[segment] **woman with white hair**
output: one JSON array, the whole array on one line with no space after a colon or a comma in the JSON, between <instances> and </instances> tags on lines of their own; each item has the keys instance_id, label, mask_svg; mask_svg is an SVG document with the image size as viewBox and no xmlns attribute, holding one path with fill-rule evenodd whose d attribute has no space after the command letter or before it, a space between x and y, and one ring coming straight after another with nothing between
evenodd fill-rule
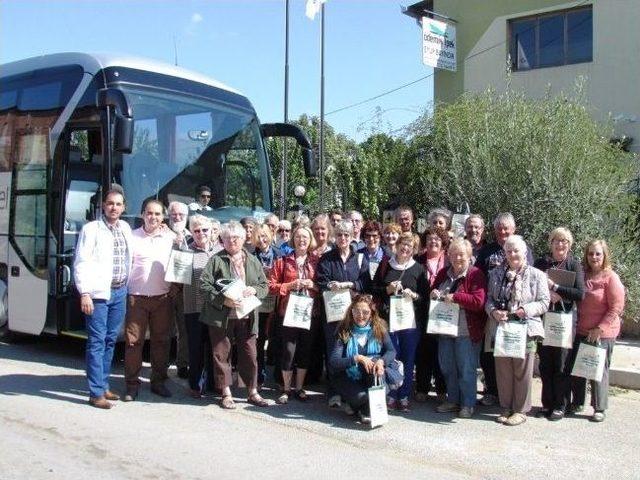
<instances>
[{"instance_id":1,"label":"woman with white hair","mask_svg":"<svg viewBox=\"0 0 640 480\"><path fill-rule=\"evenodd\" d=\"M584 298L585 290L583 269L579 259L575 258L571 253L571 248L573 244L573 235L567 228L557 227L549 235L550 253L534 262L534 266L540 270L547 273L551 302L549 311L559 313L571 313L577 303ZM571 400L571 347L565 348L543 344L539 346L538 352L540 360L539 366L542 383L542 408L536 415L540 417L545 417L552 421L557 421L563 418Z\"/></svg>"},{"instance_id":2,"label":"woman with white hair","mask_svg":"<svg viewBox=\"0 0 640 480\"><path fill-rule=\"evenodd\" d=\"M248 389L248 403L264 408L269 404L257 393L257 366L256 339L258 332L259 321L257 308L243 317L238 317L238 310L242 305L242 299L232 299L224 295L224 285L236 280L242 280L245 286L242 292L242 298L254 296L260 299L267 295L267 282L262 265L254 255L250 255L243 247L247 233L240 223L232 221L224 226L221 233L224 249L210 259L202 273L200 289L204 299L200 321L208 325L213 355L213 370L216 387L222 391L220 406L225 409L234 409L235 405L230 388L232 383L231 346L234 341L238 348L238 372Z\"/></svg>"},{"instance_id":3,"label":"woman with white hair","mask_svg":"<svg viewBox=\"0 0 640 480\"><path fill-rule=\"evenodd\" d=\"M520 425L526 421L526 414L531 410L531 389L536 343L536 339L544 337L544 330L541 317L547 311L550 299L547 277L544 273L528 264L527 259L527 246L520 235L511 235L504 243L506 263L492 270L489 278L488 297L485 309L494 326L508 321L526 323L526 346L524 358L494 357L499 398L503 410L496 422L511 426Z\"/></svg>"},{"instance_id":4,"label":"woman with white hair","mask_svg":"<svg viewBox=\"0 0 640 480\"><path fill-rule=\"evenodd\" d=\"M189 229L192 240L187 250L193 254L192 284L184 284L183 291L184 316L187 333L189 358L188 380L190 396L197 399L201 397L204 388L199 384L205 360L208 331L207 326L199 321L200 312L204 303L204 299L200 289L200 278L203 270L216 251L211 240L211 228L212 220L200 214L194 214L189 219Z\"/></svg>"}]
</instances>

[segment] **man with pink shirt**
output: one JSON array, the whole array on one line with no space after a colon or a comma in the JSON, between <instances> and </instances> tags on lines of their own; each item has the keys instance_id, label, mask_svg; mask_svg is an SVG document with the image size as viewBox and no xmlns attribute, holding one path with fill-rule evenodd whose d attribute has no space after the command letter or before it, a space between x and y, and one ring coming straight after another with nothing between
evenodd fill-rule
<instances>
[{"instance_id":1,"label":"man with pink shirt","mask_svg":"<svg viewBox=\"0 0 640 480\"><path fill-rule=\"evenodd\" d=\"M150 199L143 204L143 215L144 225L132 232L132 244L133 256L131 273L128 284L128 301L125 325L125 378L127 391L123 401L134 401L137 397L140 383L139 376L142 365L142 353L148 327L150 331L151 381L151 392L165 398L171 396L171 392L165 385L169 360L170 341L172 317L172 300L170 296L170 284L164 280L167 264L173 244L175 234L163 226L164 206L158 200Z\"/></svg>"}]
</instances>

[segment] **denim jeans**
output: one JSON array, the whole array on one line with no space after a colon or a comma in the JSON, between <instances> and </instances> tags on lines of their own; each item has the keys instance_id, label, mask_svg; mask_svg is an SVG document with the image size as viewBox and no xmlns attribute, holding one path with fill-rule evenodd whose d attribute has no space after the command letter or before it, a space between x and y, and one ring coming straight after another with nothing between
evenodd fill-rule
<instances>
[{"instance_id":1,"label":"denim jeans","mask_svg":"<svg viewBox=\"0 0 640 480\"><path fill-rule=\"evenodd\" d=\"M477 369L481 342L473 343L469 336L456 337L440 336L438 346L440 367L445 378L447 390L447 401L465 407L474 407L476 403L477 379Z\"/></svg>"},{"instance_id":2,"label":"denim jeans","mask_svg":"<svg viewBox=\"0 0 640 480\"><path fill-rule=\"evenodd\" d=\"M396 350L396 358L402 362L404 366L404 380L403 385L396 391L390 394L398 399L410 398L413 393L413 384L414 368L416 355L416 351L421 335L419 328L413 328L390 333L391 340Z\"/></svg>"},{"instance_id":3,"label":"denim jeans","mask_svg":"<svg viewBox=\"0 0 640 480\"><path fill-rule=\"evenodd\" d=\"M103 396L106 390L109 390L109 378L114 351L116 341L124 323L127 293L127 286L111 289L110 300L98 299L93 300L94 310L91 315L85 315L87 335L86 350L86 370L90 396L95 397Z\"/></svg>"}]
</instances>

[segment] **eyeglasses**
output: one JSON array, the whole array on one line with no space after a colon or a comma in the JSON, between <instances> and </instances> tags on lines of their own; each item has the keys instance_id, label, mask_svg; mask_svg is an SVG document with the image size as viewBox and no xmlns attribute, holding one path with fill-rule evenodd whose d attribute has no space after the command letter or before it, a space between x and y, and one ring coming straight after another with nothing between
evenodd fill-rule
<instances>
[{"instance_id":1,"label":"eyeglasses","mask_svg":"<svg viewBox=\"0 0 640 480\"><path fill-rule=\"evenodd\" d=\"M355 316L367 316L371 315L371 310L369 309L354 309L356 308L352 309L352 314Z\"/></svg>"},{"instance_id":2,"label":"eyeglasses","mask_svg":"<svg viewBox=\"0 0 640 480\"><path fill-rule=\"evenodd\" d=\"M553 243L562 244L568 244L569 242L569 240L565 239L561 239L555 238L554 240L553 238Z\"/></svg>"},{"instance_id":3,"label":"eyeglasses","mask_svg":"<svg viewBox=\"0 0 640 480\"><path fill-rule=\"evenodd\" d=\"M278 232L283 233L287 232L291 232L291 229L284 229L280 228L279 230L278 228Z\"/></svg>"},{"instance_id":4,"label":"eyeglasses","mask_svg":"<svg viewBox=\"0 0 640 480\"><path fill-rule=\"evenodd\" d=\"M207 233L209 232L209 228L202 228L200 229L194 229L193 232L196 233Z\"/></svg>"}]
</instances>

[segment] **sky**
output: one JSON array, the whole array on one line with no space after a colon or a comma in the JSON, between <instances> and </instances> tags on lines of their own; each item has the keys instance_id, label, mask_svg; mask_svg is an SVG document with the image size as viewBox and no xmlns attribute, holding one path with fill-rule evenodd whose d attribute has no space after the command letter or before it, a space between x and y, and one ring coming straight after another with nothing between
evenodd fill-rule
<instances>
[{"instance_id":1,"label":"sky","mask_svg":"<svg viewBox=\"0 0 640 480\"><path fill-rule=\"evenodd\" d=\"M240 91L251 100L262 122L283 121L284 107L285 0L0 0L0 64L42 54L70 51L124 53L174 63L176 41L178 65L214 78ZM332 113L336 110L365 100L432 74L432 68L421 63L421 32L415 20L401 13L400 5L408 6L416 0L328 0L325 4L325 120L339 132L360 142L374 130L398 134L431 103L433 95L433 76L359 106ZM296 119L302 114L320 115L320 15L313 22L305 16L305 0L290 0L289 97L289 119Z\"/></svg>"}]
</instances>

